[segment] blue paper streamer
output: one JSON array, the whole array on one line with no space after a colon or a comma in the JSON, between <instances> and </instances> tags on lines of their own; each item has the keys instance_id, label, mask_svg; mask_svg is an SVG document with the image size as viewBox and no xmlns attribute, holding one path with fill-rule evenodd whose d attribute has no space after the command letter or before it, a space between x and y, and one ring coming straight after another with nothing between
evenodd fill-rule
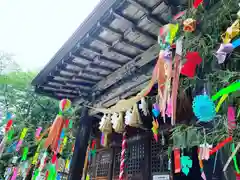
<instances>
[{"instance_id":1,"label":"blue paper streamer","mask_svg":"<svg viewBox=\"0 0 240 180\"><path fill-rule=\"evenodd\" d=\"M239 45L240 47L240 38L232 42L232 45L234 49L238 47Z\"/></svg>"}]
</instances>

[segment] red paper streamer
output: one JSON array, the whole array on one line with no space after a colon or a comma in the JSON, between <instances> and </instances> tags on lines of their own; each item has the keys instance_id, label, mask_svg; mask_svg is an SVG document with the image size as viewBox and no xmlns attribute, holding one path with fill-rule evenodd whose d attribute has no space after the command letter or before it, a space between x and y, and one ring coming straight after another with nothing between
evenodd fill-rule
<instances>
[{"instance_id":1,"label":"red paper streamer","mask_svg":"<svg viewBox=\"0 0 240 180\"><path fill-rule=\"evenodd\" d=\"M198 52L187 52L186 57L187 61L186 62L182 68L181 70L181 74L182 74L191 78L193 78L195 75L196 66L200 64L202 62L202 58L200 56Z\"/></svg>"},{"instance_id":2,"label":"red paper streamer","mask_svg":"<svg viewBox=\"0 0 240 180\"><path fill-rule=\"evenodd\" d=\"M180 154L180 149L174 149L174 159L175 171L173 172L177 173L180 173L181 169Z\"/></svg>"},{"instance_id":3,"label":"red paper streamer","mask_svg":"<svg viewBox=\"0 0 240 180\"><path fill-rule=\"evenodd\" d=\"M211 148L210 155L211 155L215 153L220 149L226 144L232 141L233 138L231 137L229 137L227 138L221 142L217 144L219 145L215 146L212 150Z\"/></svg>"},{"instance_id":4,"label":"red paper streamer","mask_svg":"<svg viewBox=\"0 0 240 180\"><path fill-rule=\"evenodd\" d=\"M66 119L65 122L65 127L66 129L69 125L69 119Z\"/></svg>"},{"instance_id":5,"label":"red paper streamer","mask_svg":"<svg viewBox=\"0 0 240 180\"><path fill-rule=\"evenodd\" d=\"M9 120L6 125L5 130L6 133L10 130L13 123L13 120Z\"/></svg>"},{"instance_id":6,"label":"red paper streamer","mask_svg":"<svg viewBox=\"0 0 240 180\"><path fill-rule=\"evenodd\" d=\"M199 5L203 3L203 0L195 0L193 4L193 6L195 9L198 8Z\"/></svg>"},{"instance_id":7,"label":"red paper streamer","mask_svg":"<svg viewBox=\"0 0 240 180\"><path fill-rule=\"evenodd\" d=\"M97 140L92 140L92 147L91 145L92 149L91 147L92 150L95 149L96 141Z\"/></svg>"},{"instance_id":8,"label":"red paper streamer","mask_svg":"<svg viewBox=\"0 0 240 180\"><path fill-rule=\"evenodd\" d=\"M176 20L185 14L185 11L182 11L180 12L173 17L173 20Z\"/></svg>"},{"instance_id":9,"label":"red paper streamer","mask_svg":"<svg viewBox=\"0 0 240 180\"><path fill-rule=\"evenodd\" d=\"M55 165L57 158L57 154L55 152L54 154L51 161L53 165L54 163Z\"/></svg>"}]
</instances>

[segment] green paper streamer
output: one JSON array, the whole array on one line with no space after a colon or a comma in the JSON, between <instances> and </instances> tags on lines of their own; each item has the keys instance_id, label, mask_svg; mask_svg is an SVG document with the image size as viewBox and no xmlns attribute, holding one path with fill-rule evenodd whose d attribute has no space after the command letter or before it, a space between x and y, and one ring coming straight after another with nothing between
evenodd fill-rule
<instances>
[{"instance_id":1,"label":"green paper streamer","mask_svg":"<svg viewBox=\"0 0 240 180\"><path fill-rule=\"evenodd\" d=\"M54 179L56 176L56 172L55 165L51 164L49 168L49 174L47 180L54 180Z\"/></svg>"},{"instance_id":2,"label":"green paper streamer","mask_svg":"<svg viewBox=\"0 0 240 180\"><path fill-rule=\"evenodd\" d=\"M39 173L39 169L36 169L34 173L34 175L33 180L36 180L37 176L38 178Z\"/></svg>"},{"instance_id":3,"label":"green paper streamer","mask_svg":"<svg viewBox=\"0 0 240 180\"><path fill-rule=\"evenodd\" d=\"M8 136L7 140L10 141L11 141L14 133L14 131L12 127L8 132L7 136Z\"/></svg>"},{"instance_id":4,"label":"green paper streamer","mask_svg":"<svg viewBox=\"0 0 240 180\"><path fill-rule=\"evenodd\" d=\"M72 129L73 123L72 119L71 121L70 119L69 125L69 129Z\"/></svg>"},{"instance_id":5,"label":"green paper streamer","mask_svg":"<svg viewBox=\"0 0 240 180\"><path fill-rule=\"evenodd\" d=\"M234 165L235 169L238 174L240 173L239 167L238 167L236 155L233 157ZM235 148L235 146L233 142L232 144L232 152L234 152Z\"/></svg>"},{"instance_id":6,"label":"green paper streamer","mask_svg":"<svg viewBox=\"0 0 240 180\"><path fill-rule=\"evenodd\" d=\"M228 94L235 91L240 90L240 81L236 81L238 82L235 82L231 84L225 88L224 88L219 91L214 95L212 96L212 100L214 101L221 97L222 95L227 94Z\"/></svg>"},{"instance_id":7,"label":"green paper streamer","mask_svg":"<svg viewBox=\"0 0 240 180\"><path fill-rule=\"evenodd\" d=\"M24 147L23 154L21 160L24 161L27 159L28 149L28 147Z\"/></svg>"}]
</instances>

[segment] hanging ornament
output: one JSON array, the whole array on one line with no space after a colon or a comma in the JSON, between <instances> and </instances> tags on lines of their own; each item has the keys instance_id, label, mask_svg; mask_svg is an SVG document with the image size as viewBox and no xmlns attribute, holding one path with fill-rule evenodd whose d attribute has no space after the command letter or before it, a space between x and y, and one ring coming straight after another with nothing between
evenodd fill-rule
<instances>
[{"instance_id":1,"label":"hanging ornament","mask_svg":"<svg viewBox=\"0 0 240 180\"><path fill-rule=\"evenodd\" d=\"M62 99L59 104L59 108L61 112L67 112L71 107L71 101L68 99Z\"/></svg>"},{"instance_id":2,"label":"hanging ornament","mask_svg":"<svg viewBox=\"0 0 240 180\"><path fill-rule=\"evenodd\" d=\"M134 106L126 112L125 117L125 124L128 125L132 127L137 127L137 128L141 126L142 124L141 118L138 110L137 104L134 104Z\"/></svg>"},{"instance_id":3,"label":"hanging ornament","mask_svg":"<svg viewBox=\"0 0 240 180\"><path fill-rule=\"evenodd\" d=\"M122 133L124 130L124 119L123 112L119 112L121 113L113 113L113 115L111 117L112 128L113 128L115 132L120 133Z\"/></svg>"},{"instance_id":4,"label":"hanging ornament","mask_svg":"<svg viewBox=\"0 0 240 180\"><path fill-rule=\"evenodd\" d=\"M152 105L154 106L153 107L152 112L154 117L157 118L160 114L160 109L158 104L156 103Z\"/></svg>"},{"instance_id":5,"label":"hanging ornament","mask_svg":"<svg viewBox=\"0 0 240 180\"><path fill-rule=\"evenodd\" d=\"M110 114L109 114L104 114L102 118L101 119L100 123L99 124L99 128L101 132L110 133L112 132L111 116Z\"/></svg>"},{"instance_id":6,"label":"hanging ornament","mask_svg":"<svg viewBox=\"0 0 240 180\"><path fill-rule=\"evenodd\" d=\"M228 94L224 94L219 101L216 107L215 111L218 112L222 104L226 99L228 96Z\"/></svg>"},{"instance_id":7,"label":"hanging ornament","mask_svg":"<svg viewBox=\"0 0 240 180\"><path fill-rule=\"evenodd\" d=\"M192 168L193 163L189 156L181 156L181 168L183 173L187 176L189 174L190 168Z\"/></svg>"},{"instance_id":8,"label":"hanging ornament","mask_svg":"<svg viewBox=\"0 0 240 180\"><path fill-rule=\"evenodd\" d=\"M197 65L200 65L202 61L202 59L199 54L198 52L187 52L186 56L186 60L187 60L185 64L183 66L181 70L181 74L182 74L190 78L193 78L195 75L195 73Z\"/></svg>"},{"instance_id":9,"label":"hanging ornament","mask_svg":"<svg viewBox=\"0 0 240 180\"><path fill-rule=\"evenodd\" d=\"M148 110L148 106L146 101L144 97L142 98L141 99L141 104L140 102L139 107L142 111L145 117L146 116L149 114Z\"/></svg>"},{"instance_id":10,"label":"hanging ornament","mask_svg":"<svg viewBox=\"0 0 240 180\"><path fill-rule=\"evenodd\" d=\"M193 106L193 111L195 115L199 120L201 122L208 122L214 119L214 118L216 114L215 109L215 105L209 97L210 96L204 95L199 95L194 98L192 108Z\"/></svg>"},{"instance_id":11,"label":"hanging ornament","mask_svg":"<svg viewBox=\"0 0 240 180\"><path fill-rule=\"evenodd\" d=\"M166 115L169 117L173 116L172 115L172 101L170 97L171 96L169 96L167 104Z\"/></svg>"},{"instance_id":12,"label":"hanging ornament","mask_svg":"<svg viewBox=\"0 0 240 180\"><path fill-rule=\"evenodd\" d=\"M96 140L92 140L91 150L91 154L94 158L96 155Z\"/></svg>"},{"instance_id":13,"label":"hanging ornament","mask_svg":"<svg viewBox=\"0 0 240 180\"><path fill-rule=\"evenodd\" d=\"M38 160L40 148L40 145L38 145L37 149L33 157L32 161L32 165L36 165L36 164Z\"/></svg>"},{"instance_id":14,"label":"hanging ornament","mask_svg":"<svg viewBox=\"0 0 240 180\"><path fill-rule=\"evenodd\" d=\"M232 141L233 138L231 137L229 137L225 139L217 144L217 146L215 146L215 147L211 149L210 154L211 155L215 153L228 143Z\"/></svg>"},{"instance_id":15,"label":"hanging ornament","mask_svg":"<svg viewBox=\"0 0 240 180\"><path fill-rule=\"evenodd\" d=\"M8 167L8 169L7 167L4 174L5 180L8 180L10 176L12 173L12 168Z\"/></svg>"},{"instance_id":16,"label":"hanging ornament","mask_svg":"<svg viewBox=\"0 0 240 180\"><path fill-rule=\"evenodd\" d=\"M21 161L25 161L27 159L28 151L28 147L24 147L22 155Z\"/></svg>"},{"instance_id":17,"label":"hanging ornament","mask_svg":"<svg viewBox=\"0 0 240 180\"><path fill-rule=\"evenodd\" d=\"M70 118L69 125L69 129L72 129L73 123L73 122Z\"/></svg>"},{"instance_id":18,"label":"hanging ornament","mask_svg":"<svg viewBox=\"0 0 240 180\"><path fill-rule=\"evenodd\" d=\"M61 154L63 150L67 143L68 139L68 137L64 137L63 141L60 147L60 152Z\"/></svg>"},{"instance_id":19,"label":"hanging ornament","mask_svg":"<svg viewBox=\"0 0 240 180\"><path fill-rule=\"evenodd\" d=\"M228 109L228 126L229 136L232 136L233 134L233 130L236 129L236 121L235 112L235 108L231 106L229 106Z\"/></svg>"},{"instance_id":20,"label":"hanging ornament","mask_svg":"<svg viewBox=\"0 0 240 180\"><path fill-rule=\"evenodd\" d=\"M182 65L181 64L183 45L183 37L180 37L176 42L176 53L174 59L174 68L172 74L173 74L172 83L171 103L172 107L171 118L171 125L175 125L176 123L176 116L177 102L178 92L179 84L180 70Z\"/></svg>"},{"instance_id":21,"label":"hanging ornament","mask_svg":"<svg viewBox=\"0 0 240 180\"><path fill-rule=\"evenodd\" d=\"M193 4L193 6L196 10L197 9L199 5L203 3L203 0L195 0Z\"/></svg>"},{"instance_id":22,"label":"hanging ornament","mask_svg":"<svg viewBox=\"0 0 240 180\"><path fill-rule=\"evenodd\" d=\"M153 128L152 126L152 130L154 137L154 138L156 141L157 143L158 141L158 132L159 124L157 120L155 120L152 122Z\"/></svg>"},{"instance_id":23,"label":"hanging ornament","mask_svg":"<svg viewBox=\"0 0 240 180\"><path fill-rule=\"evenodd\" d=\"M174 167L175 165L174 169L175 168L174 172L176 173L180 173L181 169L181 164L180 153L180 149L175 148L174 151Z\"/></svg>"},{"instance_id":24,"label":"hanging ornament","mask_svg":"<svg viewBox=\"0 0 240 180\"><path fill-rule=\"evenodd\" d=\"M64 128L64 119L62 114L65 112L67 112L71 107L71 101L68 99L64 99L60 101L59 106L59 112L54 121L52 125L47 131L49 131L48 136L45 141L45 145L44 143L45 148L51 147L50 148L51 150L56 152L58 148L59 143L59 139L63 128ZM46 132L44 132L42 136L42 138L45 133L46 135Z\"/></svg>"},{"instance_id":25,"label":"hanging ornament","mask_svg":"<svg viewBox=\"0 0 240 180\"><path fill-rule=\"evenodd\" d=\"M239 30L240 24L240 20L238 19L230 26L232 27L227 28L227 31L221 36L224 44L230 43L232 39L236 37L240 32L240 28Z\"/></svg>"},{"instance_id":26,"label":"hanging ornament","mask_svg":"<svg viewBox=\"0 0 240 180\"><path fill-rule=\"evenodd\" d=\"M42 132L42 127L38 127L36 130L35 137L36 138L38 139L40 136L41 130Z\"/></svg>"},{"instance_id":27,"label":"hanging ornament","mask_svg":"<svg viewBox=\"0 0 240 180\"><path fill-rule=\"evenodd\" d=\"M203 143L205 144L201 144L199 150L199 156L200 160L208 160L210 156L210 150L212 147L212 145L207 144L209 143Z\"/></svg>"},{"instance_id":28,"label":"hanging ornament","mask_svg":"<svg viewBox=\"0 0 240 180\"><path fill-rule=\"evenodd\" d=\"M203 169L203 163L201 159L199 157L199 163L201 174L201 178L202 176L203 180L207 180L206 177L206 176Z\"/></svg>"},{"instance_id":29,"label":"hanging ornament","mask_svg":"<svg viewBox=\"0 0 240 180\"><path fill-rule=\"evenodd\" d=\"M196 27L196 20L192 19L193 18L189 18L185 20L184 19L183 26L184 24L183 30L186 32L191 32L195 31Z\"/></svg>"},{"instance_id":30,"label":"hanging ornament","mask_svg":"<svg viewBox=\"0 0 240 180\"><path fill-rule=\"evenodd\" d=\"M236 155L234 155L233 160L235 169L237 174L240 174L240 170L238 166L237 159ZM235 145L236 144L232 143L232 154L235 150Z\"/></svg>"},{"instance_id":31,"label":"hanging ornament","mask_svg":"<svg viewBox=\"0 0 240 180\"><path fill-rule=\"evenodd\" d=\"M11 129L13 122L13 120L8 120L8 121L5 127L5 133L6 133Z\"/></svg>"},{"instance_id":32,"label":"hanging ornament","mask_svg":"<svg viewBox=\"0 0 240 180\"><path fill-rule=\"evenodd\" d=\"M45 165L45 162L48 155L47 151L45 151L40 161L40 166L39 167L40 173L42 171Z\"/></svg>"},{"instance_id":33,"label":"hanging ornament","mask_svg":"<svg viewBox=\"0 0 240 180\"><path fill-rule=\"evenodd\" d=\"M16 150L16 148L18 141L16 141L10 145L7 150L8 153L11 153Z\"/></svg>"},{"instance_id":34,"label":"hanging ornament","mask_svg":"<svg viewBox=\"0 0 240 180\"><path fill-rule=\"evenodd\" d=\"M11 178L11 180L16 180L18 172L18 168L17 167L13 167L13 174Z\"/></svg>"},{"instance_id":35,"label":"hanging ornament","mask_svg":"<svg viewBox=\"0 0 240 180\"><path fill-rule=\"evenodd\" d=\"M165 144L165 140L164 135L162 130L161 135L161 145L164 146Z\"/></svg>"},{"instance_id":36,"label":"hanging ornament","mask_svg":"<svg viewBox=\"0 0 240 180\"><path fill-rule=\"evenodd\" d=\"M221 44L219 48L216 53L217 54L213 54L217 57L218 63L219 64L220 64L224 63L227 56L227 54L229 54L233 52L235 48L239 47L240 45L240 38L236 40L231 43L223 44Z\"/></svg>"},{"instance_id":37,"label":"hanging ornament","mask_svg":"<svg viewBox=\"0 0 240 180\"><path fill-rule=\"evenodd\" d=\"M19 151L25 137L28 130L28 128L24 128L21 133L20 138L17 145L16 149L17 153Z\"/></svg>"},{"instance_id":38,"label":"hanging ornament","mask_svg":"<svg viewBox=\"0 0 240 180\"><path fill-rule=\"evenodd\" d=\"M9 130L7 134L7 140L10 141L11 141L14 133L14 129L13 128Z\"/></svg>"},{"instance_id":39,"label":"hanging ornament","mask_svg":"<svg viewBox=\"0 0 240 180\"><path fill-rule=\"evenodd\" d=\"M126 156L125 158L126 154L127 146L127 141L126 132L123 133L122 146L121 156L120 165L120 169L119 180L124 180L124 174L125 166Z\"/></svg>"},{"instance_id":40,"label":"hanging ornament","mask_svg":"<svg viewBox=\"0 0 240 180\"><path fill-rule=\"evenodd\" d=\"M239 80L237 81L236 81L228 86L224 88L219 91L214 95L212 97L212 101L214 101L218 99L224 95L229 94L236 91L240 89L240 80Z\"/></svg>"}]
</instances>

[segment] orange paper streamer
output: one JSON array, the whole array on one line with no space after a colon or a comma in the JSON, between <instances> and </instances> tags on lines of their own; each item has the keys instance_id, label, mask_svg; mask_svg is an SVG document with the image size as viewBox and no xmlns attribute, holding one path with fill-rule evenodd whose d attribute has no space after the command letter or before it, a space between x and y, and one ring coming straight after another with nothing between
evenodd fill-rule
<instances>
[{"instance_id":1,"label":"orange paper streamer","mask_svg":"<svg viewBox=\"0 0 240 180\"><path fill-rule=\"evenodd\" d=\"M58 143L58 139L59 141L60 136L64 123L63 117L61 115L57 115L51 127L50 128L48 136L45 142L45 148L49 148L47 147L51 146L49 147L53 150L51 151L57 151Z\"/></svg>"}]
</instances>

